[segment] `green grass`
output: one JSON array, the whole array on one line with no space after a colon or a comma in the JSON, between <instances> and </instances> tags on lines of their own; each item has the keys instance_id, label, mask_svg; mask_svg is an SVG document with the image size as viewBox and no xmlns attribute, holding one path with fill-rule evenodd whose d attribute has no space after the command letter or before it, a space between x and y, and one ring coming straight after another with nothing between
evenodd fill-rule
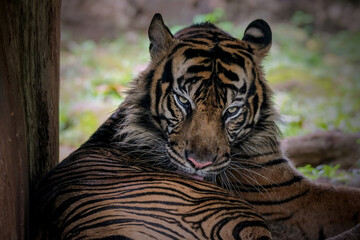
<instances>
[{"instance_id":1,"label":"green grass","mask_svg":"<svg viewBox=\"0 0 360 240\"><path fill-rule=\"evenodd\" d=\"M271 52L264 63L268 81L277 90L275 100L281 113L285 118L286 125L282 126L283 132L285 137L303 134L319 130L339 129L348 132L355 132L360 131L360 100L358 96L360 91L360 77L356 68L360 62L360 55L354 56L360 49L357 45L359 34L352 34L341 32L333 35L323 34L308 34L307 30L298 28L292 25L278 25L274 30L273 47Z\"/></svg>"},{"instance_id":2,"label":"green grass","mask_svg":"<svg viewBox=\"0 0 360 240\"><path fill-rule=\"evenodd\" d=\"M340 164L334 165L336 166L326 165L320 165L314 168L314 167L309 164L308 164L303 167L298 167L298 170L310 179L315 180L316 180L321 177L333 179L335 178L339 178L341 179L343 178L343 174L338 174L337 171L340 167Z\"/></svg>"},{"instance_id":3,"label":"green grass","mask_svg":"<svg viewBox=\"0 0 360 240\"><path fill-rule=\"evenodd\" d=\"M360 174L359 169L352 169L351 171L341 170L340 168L340 164L333 165L329 165L325 164L314 167L309 164L306 165L302 167L297 168L304 176L312 180L316 180L323 179L331 182L336 183L348 184L355 175L359 175Z\"/></svg>"},{"instance_id":4,"label":"green grass","mask_svg":"<svg viewBox=\"0 0 360 240\"><path fill-rule=\"evenodd\" d=\"M124 91L131 80L145 65L149 58L147 47L147 39L143 36L136 42L130 43L121 37L112 41L103 41L96 43L90 41L86 41L79 43L69 41L67 49L61 49L61 74L60 97L60 144L63 145L77 147L87 139L121 102L125 95Z\"/></svg>"}]
</instances>

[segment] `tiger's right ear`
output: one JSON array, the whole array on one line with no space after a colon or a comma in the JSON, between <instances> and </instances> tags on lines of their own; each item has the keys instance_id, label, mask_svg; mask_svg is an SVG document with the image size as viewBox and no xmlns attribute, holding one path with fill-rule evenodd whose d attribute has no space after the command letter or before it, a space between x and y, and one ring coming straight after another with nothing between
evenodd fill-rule
<instances>
[{"instance_id":1,"label":"tiger's right ear","mask_svg":"<svg viewBox=\"0 0 360 240\"><path fill-rule=\"evenodd\" d=\"M170 46L173 41L174 38L167 26L164 23L162 17L159 13L156 13L153 17L148 30L148 34L150 42L150 54L152 58L159 56L160 54Z\"/></svg>"},{"instance_id":2,"label":"tiger's right ear","mask_svg":"<svg viewBox=\"0 0 360 240\"><path fill-rule=\"evenodd\" d=\"M261 60L269 51L271 46L272 40L272 32L270 27L267 22L261 19L257 19L249 24L246 29L243 37L242 40L250 44L250 45L253 49L256 56L257 55Z\"/></svg>"}]
</instances>

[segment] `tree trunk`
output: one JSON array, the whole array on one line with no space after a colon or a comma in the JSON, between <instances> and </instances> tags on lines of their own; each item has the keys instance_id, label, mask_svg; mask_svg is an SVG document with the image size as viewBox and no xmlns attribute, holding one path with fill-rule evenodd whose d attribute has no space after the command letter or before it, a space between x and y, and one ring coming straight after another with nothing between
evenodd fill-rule
<instances>
[{"instance_id":1,"label":"tree trunk","mask_svg":"<svg viewBox=\"0 0 360 240\"><path fill-rule=\"evenodd\" d=\"M29 194L41 177L58 162L58 124L59 72L59 48L60 0L46 1L24 0L1 2L0 10L0 128L0 239L28 239Z\"/></svg>"}]
</instances>

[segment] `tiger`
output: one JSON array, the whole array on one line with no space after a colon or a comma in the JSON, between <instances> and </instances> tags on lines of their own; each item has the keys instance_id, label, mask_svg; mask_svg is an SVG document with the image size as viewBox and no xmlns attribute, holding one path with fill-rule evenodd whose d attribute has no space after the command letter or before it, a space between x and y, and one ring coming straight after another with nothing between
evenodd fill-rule
<instances>
[{"instance_id":1,"label":"tiger","mask_svg":"<svg viewBox=\"0 0 360 240\"><path fill-rule=\"evenodd\" d=\"M262 61L269 52L272 44L272 30L266 21L259 19L252 22L247 26L241 40L234 37L210 23L194 24L179 31L173 35L164 23L162 16L156 13L151 22L148 31L151 61L147 69L133 81L127 97L119 108L123 113L121 122L117 127L115 136L110 136L119 149L129 153L139 162L146 162L200 180L212 182L250 203L269 225L273 238L284 239L323 239L334 236L351 228L360 222L360 190L354 188L327 186L310 181L297 171L280 146L281 133L278 127L281 118L272 100L273 92L266 80L262 65Z\"/></svg>"},{"instance_id":2,"label":"tiger","mask_svg":"<svg viewBox=\"0 0 360 240\"><path fill-rule=\"evenodd\" d=\"M49 239L53 240L78 239L205 239L224 239L271 240L271 234L263 218L244 200L231 196L227 191L208 182L197 180L169 171L165 171L149 166L132 164L132 156L116 149L108 136L115 134L115 129L119 122L119 112L115 112L96 132L90 139L53 169L42 181L38 186L32 216L31 239Z\"/></svg>"},{"instance_id":3,"label":"tiger","mask_svg":"<svg viewBox=\"0 0 360 240\"><path fill-rule=\"evenodd\" d=\"M98 225L86 225L106 218L109 213L104 211L101 204L104 199L108 208L118 206L114 199L108 200L105 193L109 188L121 189L116 176L134 171L138 176L152 174L162 179L163 174L170 174L174 190L195 185L196 189L186 188L186 195L190 196L201 191L202 197L211 202L215 191L231 202L241 201L237 210L248 209L240 225L247 226L254 216L259 224L253 228L250 239L323 239L335 236L352 228L360 221L360 191L356 189L321 185L304 178L293 166L280 146L279 116L272 101L273 93L266 81L262 68L262 61L269 51L272 43L272 34L270 26L264 20L258 19L248 25L241 40L234 37L210 23L194 24L179 31L173 35L159 14L155 14L148 29L150 44L149 48L151 60L147 68L133 80L127 96L111 118L91 136L88 141L61 163L39 184L35 212L42 227L40 232L56 233L56 237L61 236L70 227L75 226L68 238L74 233L80 234L85 228L95 234ZM209 228L195 232L194 225L181 228L183 222L167 221L165 233L186 231L194 234L188 239L205 237L212 239L215 226L223 226L223 220L216 219ZM125 224L127 233L134 231L138 234L144 231ZM108 221L114 224L105 226L113 230L121 228L116 221ZM149 183L139 182L138 186L146 191ZM93 192L98 194L99 200L87 199ZM143 204L142 198L133 197L130 201ZM229 209L224 205L218 204L217 209ZM96 174L89 182L84 178ZM85 180L86 186L75 184ZM166 199L169 189L163 188ZM205 209L211 210L211 204L207 203ZM153 222L158 223L160 217L154 217ZM179 206L178 211L188 212ZM157 184L153 181L151 186L157 188ZM85 209L94 206L94 211ZM224 216L232 212L224 211ZM171 238L168 234L162 238ZM172 217L179 215L172 212ZM260 224L262 217L265 224ZM111 169L117 165L116 171ZM154 238L161 239L158 234Z\"/></svg>"}]
</instances>

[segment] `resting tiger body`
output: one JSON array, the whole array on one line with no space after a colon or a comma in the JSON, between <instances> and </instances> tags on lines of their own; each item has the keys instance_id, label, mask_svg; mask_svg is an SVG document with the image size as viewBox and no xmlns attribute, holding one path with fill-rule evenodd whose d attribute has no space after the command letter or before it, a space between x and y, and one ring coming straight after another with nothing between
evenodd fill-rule
<instances>
[{"instance_id":1,"label":"resting tiger body","mask_svg":"<svg viewBox=\"0 0 360 240\"><path fill-rule=\"evenodd\" d=\"M48 174L39 186L38 190L37 205L33 212L36 222L32 222L32 239L185 239L270 239L271 235L265 222L246 201L230 196L226 191L207 182L193 180L174 173L143 166L135 166L131 161L131 156L117 150L108 137L114 134L119 119L118 113L114 113L112 117L84 144Z\"/></svg>"},{"instance_id":2,"label":"resting tiger body","mask_svg":"<svg viewBox=\"0 0 360 240\"><path fill-rule=\"evenodd\" d=\"M161 16L157 13L150 24L149 31L151 61L147 69L133 81L129 94L118 110L117 125L111 127L111 131L97 131L94 136L101 136L101 140L110 141L112 150L108 150L98 153L106 156L112 151L119 151L125 155L118 156L120 161L126 158L134 164L148 165L178 172L196 179L212 181L248 201L265 219L270 226L274 238L282 239L322 239L336 235L353 227L360 222L360 191L356 189L338 188L316 184L302 177L291 164L281 151L279 144L279 133L276 123L278 117L271 100L272 91L268 86L261 68L261 61L270 49L272 39L270 26L263 20L256 20L247 27L242 40L234 38L213 25L208 23L194 25L180 31L173 36L163 22ZM51 189L46 189L44 194L51 194ZM102 149L98 142L97 148Z\"/></svg>"}]
</instances>

